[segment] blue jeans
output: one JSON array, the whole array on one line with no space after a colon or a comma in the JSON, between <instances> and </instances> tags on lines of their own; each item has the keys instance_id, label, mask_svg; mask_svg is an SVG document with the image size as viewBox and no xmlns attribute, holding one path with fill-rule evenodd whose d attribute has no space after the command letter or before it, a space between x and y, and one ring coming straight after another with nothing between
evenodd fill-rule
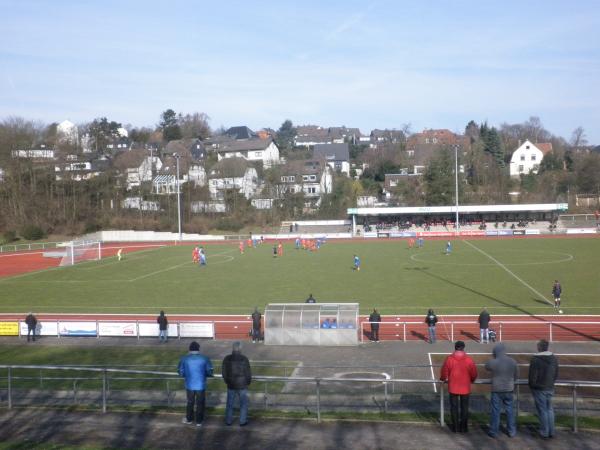
<instances>
[{"instance_id":1,"label":"blue jeans","mask_svg":"<svg viewBox=\"0 0 600 450\"><path fill-rule=\"evenodd\" d=\"M435 326L428 326L429 336L429 342L431 343L435 343L436 341L436 337Z\"/></svg>"},{"instance_id":2,"label":"blue jeans","mask_svg":"<svg viewBox=\"0 0 600 450\"><path fill-rule=\"evenodd\" d=\"M489 343L489 328L480 328L480 342L484 342Z\"/></svg>"},{"instance_id":3,"label":"blue jeans","mask_svg":"<svg viewBox=\"0 0 600 450\"><path fill-rule=\"evenodd\" d=\"M537 412L540 423L540 435L544 437L550 437L554 435L554 412L552 402L552 398L554 394L554 390L547 390L531 389L532 395L533 395Z\"/></svg>"},{"instance_id":4,"label":"blue jeans","mask_svg":"<svg viewBox=\"0 0 600 450\"><path fill-rule=\"evenodd\" d=\"M247 423L248 405L248 393L247 389L228 389L227 392L226 408L225 417L225 421L227 425L231 425L233 418L233 414L235 399L237 397L239 397L239 401L240 413L239 421L241 425Z\"/></svg>"},{"instance_id":5,"label":"blue jeans","mask_svg":"<svg viewBox=\"0 0 600 450\"><path fill-rule=\"evenodd\" d=\"M159 341L167 341L167 330L159 330Z\"/></svg>"},{"instance_id":6,"label":"blue jeans","mask_svg":"<svg viewBox=\"0 0 600 450\"><path fill-rule=\"evenodd\" d=\"M504 407L507 419L507 429L508 435L512 437L516 435L516 426L515 415L513 407L513 392L492 392L491 397L491 410L489 435L497 436L499 429L501 412Z\"/></svg>"}]
</instances>

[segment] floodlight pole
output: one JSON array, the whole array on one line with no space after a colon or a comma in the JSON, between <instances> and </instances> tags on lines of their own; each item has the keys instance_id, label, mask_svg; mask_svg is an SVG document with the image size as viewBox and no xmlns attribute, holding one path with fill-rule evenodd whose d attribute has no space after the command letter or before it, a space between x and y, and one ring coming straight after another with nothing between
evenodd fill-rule
<instances>
[{"instance_id":1,"label":"floodlight pole","mask_svg":"<svg viewBox=\"0 0 600 450\"><path fill-rule=\"evenodd\" d=\"M173 157L174 156L176 160L176 177L177 199L178 225L178 237L179 241L182 241L181 215L181 196L179 178L180 174L179 165L180 154L174 153Z\"/></svg>"},{"instance_id":2,"label":"floodlight pole","mask_svg":"<svg viewBox=\"0 0 600 450\"><path fill-rule=\"evenodd\" d=\"M455 230L457 237L459 234L459 227L460 229L459 220L459 202L458 179L458 145L454 145L455 157L455 205L456 209L455 214Z\"/></svg>"}]
</instances>

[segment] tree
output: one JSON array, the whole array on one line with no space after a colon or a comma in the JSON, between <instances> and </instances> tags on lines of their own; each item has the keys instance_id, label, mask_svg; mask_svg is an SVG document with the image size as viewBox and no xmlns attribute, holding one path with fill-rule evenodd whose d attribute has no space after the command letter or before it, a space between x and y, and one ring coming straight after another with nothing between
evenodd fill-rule
<instances>
[{"instance_id":1,"label":"tree","mask_svg":"<svg viewBox=\"0 0 600 450\"><path fill-rule=\"evenodd\" d=\"M180 128L182 137L190 139L205 139L210 136L210 128L208 123L210 119L208 115L204 113L195 112L195 113L183 115L179 115L178 120L178 124Z\"/></svg>"},{"instance_id":2,"label":"tree","mask_svg":"<svg viewBox=\"0 0 600 450\"><path fill-rule=\"evenodd\" d=\"M293 125L292 120L286 119L279 128L277 132L275 141L278 148L283 151L287 151L292 149L294 145L294 141L296 134L296 129Z\"/></svg>"},{"instance_id":3,"label":"tree","mask_svg":"<svg viewBox=\"0 0 600 450\"><path fill-rule=\"evenodd\" d=\"M430 159L427 167L424 173L424 187L426 204L430 206L441 205L450 205L454 203L454 192L455 188L454 177L454 172L455 166L453 156L448 148L444 148L436 155Z\"/></svg>"},{"instance_id":4,"label":"tree","mask_svg":"<svg viewBox=\"0 0 600 450\"><path fill-rule=\"evenodd\" d=\"M577 148L580 146L584 146L588 143L584 128L580 126L574 130L572 134L570 143L572 147Z\"/></svg>"},{"instance_id":5,"label":"tree","mask_svg":"<svg viewBox=\"0 0 600 450\"><path fill-rule=\"evenodd\" d=\"M118 129L122 127L121 123L110 121L110 123L106 117L102 117L93 120L88 126L88 133L91 138L91 146L98 152L102 152L106 147L110 140L119 136Z\"/></svg>"},{"instance_id":6,"label":"tree","mask_svg":"<svg viewBox=\"0 0 600 450\"><path fill-rule=\"evenodd\" d=\"M159 126L162 131L163 135L163 139L167 142L175 140L181 139L182 135L181 129L178 123L177 115L174 110L170 109L166 109L161 115L161 121L159 124Z\"/></svg>"}]
</instances>

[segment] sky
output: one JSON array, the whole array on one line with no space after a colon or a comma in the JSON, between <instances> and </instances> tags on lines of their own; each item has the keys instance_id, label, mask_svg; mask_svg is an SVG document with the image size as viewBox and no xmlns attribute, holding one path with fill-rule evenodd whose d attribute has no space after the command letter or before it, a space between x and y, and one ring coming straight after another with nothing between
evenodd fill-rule
<instances>
[{"instance_id":1,"label":"sky","mask_svg":"<svg viewBox=\"0 0 600 450\"><path fill-rule=\"evenodd\" d=\"M84 0L0 0L0 120L14 115L49 123L68 119L79 124L100 117L135 126L155 126L166 108L184 113L205 112L212 128L246 125L253 129L278 128L286 118L297 124L358 127L366 135L374 128L400 128L408 122L414 132L427 128L446 128L461 133L470 120L495 125L524 122L531 116L538 116L547 130L568 140L576 127L583 127L590 144L600 144L600 2L594 0L558 1L460 1L427 0L399 1L298 1Z\"/></svg>"}]
</instances>

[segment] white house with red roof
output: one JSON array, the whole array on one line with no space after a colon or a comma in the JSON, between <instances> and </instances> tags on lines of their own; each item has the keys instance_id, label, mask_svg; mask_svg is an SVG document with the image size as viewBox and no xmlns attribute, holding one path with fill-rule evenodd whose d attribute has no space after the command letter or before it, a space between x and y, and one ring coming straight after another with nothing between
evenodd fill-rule
<instances>
[{"instance_id":1,"label":"white house with red roof","mask_svg":"<svg viewBox=\"0 0 600 450\"><path fill-rule=\"evenodd\" d=\"M510 177L518 177L521 175L526 175L531 173L538 174L539 166L545 155L552 151L552 143L538 143L534 144L528 140L527 140L522 144L513 152L510 163Z\"/></svg>"}]
</instances>

